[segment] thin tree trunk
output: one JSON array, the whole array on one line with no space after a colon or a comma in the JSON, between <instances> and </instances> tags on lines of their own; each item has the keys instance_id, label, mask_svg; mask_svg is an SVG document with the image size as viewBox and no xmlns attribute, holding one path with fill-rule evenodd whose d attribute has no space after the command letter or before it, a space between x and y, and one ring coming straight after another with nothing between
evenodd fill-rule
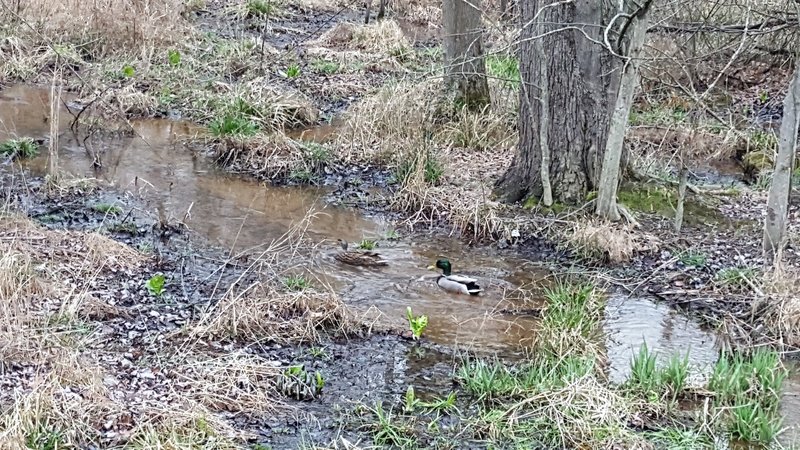
<instances>
[{"instance_id":1,"label":"thin tree trunk","mask_svg":"<svg viewBox=\"0 0 800 450\"><path fill-rule=\"evenodd\" d=\"M50 91L50 131L48 151L48 176L51 181L56 182L59 174L59 143L60 111L62 87L61 78L60 61L57 60Z\"/></svg>"},{"instance_id":2,"label":"thin tree trunk","mask_svg":"<svg viewBox=\"0 0 800 450\"><path fill-rule=\"evenodd\" d=\"M780 132L778 152L769 192L763 239L763 252L765 261L768 265L773 263L785 244L786 228L787 224L792 172L794 166L795 150L800 122L800 55L796 54L794 73L783 102L783 115Z\"/></svg>"},{"instance_id":3,"label":"thin tree trunk","mask_svg":"<svg viewBox=\"0 0 800 450\"><path fill-rule=\"evenodd\" d=\"M476 110L483 108L490 103L490 95L486 76L483 49L483 27L481 17L480 0L443 0L444 43L446 62L446 76L448 89L454 89L456 93L456 104L460 104Z\"/></svg>"},{"instance_id":4,"label":"thin tree trunk","mask_svg":"<svg viewBox=\"0 0 800 450\"><path fill-rule=\"evenodd\" d=\"M548 82L548 59L544 50L543 39L537 39L534 41L535 57L540 62L539 67L539 100L540 104L539 127L539 144L541 155L540 173L542 188L542 202L544 206L548 207L552 206L553 202L552 187L550 181L550 172L551 156L548 138L548 126L550 122L550 96ZM540 22L537 27L540 35L546 34L546 26Z\"/></svg>"},{"instance_id":5,"label":"thin tree trunk","mask_svg":"<svg viewBox=\"0 0 800 450\"><path fill-rule=\"evenodd\" d=\"M598 184L600 176L600 163L606 143L609 120L619 83L618 59L590 40L603 42L603 26L616 11L606 3L593 0L577 0L569 2L558 0L528 0L517 4L523 26L519 43L521 81L527 89L521 89L519 122L520 139L514 162L497 184L497 192L503 201L514 202L530 197L543 198L547 180L543 180L542 160L549 154L550 162L546 163L554 203L577 203L585 201L586 194ZM546 125L541 121L543 105L538 96L546 89L547 95ZM548 35L539 36L537 22L548 24ZM537 57L537 45L541 45L548 56L544 61ZM544 134L547 143L544 153L540 139ZM546 71L546 84L541 79L542 70ZM568 26L575 28L554 32Z\"/></svg>"},{"instance_id":6,"label":"thin tree trunk","mask_svg":"<svg viewBox=\"0 0 800 450\"><path fill-rule=\"evenodd\" d=\"M674 229L677 234L681 232L684 215L685 200L688 182L688 168L684 160L683 155L679 158L681 159L680 164L681 165L679 177L678 195L675 218L674 221Z\"/></svg>"},{"instance_id":7,"label":"thin tree trunk","mask_svg":"<svg viewBox=\"0 0 800 450\"><path fill-rule=\"evenodd\" d=\"M379 9L377 16L377 20L381 20L384 18L386 6L388 2L388 0L380 0Z\"/></svg>"},{"instance_id":8,"label":"thin tree trunk","mask_svg":"<svg viewBox=\"0 0 800 450\"><path fill-rule=\"evenodd\" d=\"M620 164L624 148L624 140L628 125L635 90L639 83L638 59L645 41L648 24L648 11L644 10L634 18L631 28L627 55L628 59L624 65L614 110L612 114L604 155L596 206L596 214L613 221L617 221L621 218L617 206L617 190L620 178Z\"/></svg>"},{"instance_id":9,"label":"thin tree trunk","mask_svg":"<svg viewBox=\"0 0 800 450\"><path fill-rule=\"evenodd\" d=\"M684 219L685 203L688 184L688 175L689 171L687 161L687 148L693 153L696 148L697 131L699 128L697 111L692 110L689 114L689 124L691 131L689 137L679 144L678 156L679 162L679 171L678 194L676 210L673 227L676 233L680 233Z\"/></svg>"}]
</instances>

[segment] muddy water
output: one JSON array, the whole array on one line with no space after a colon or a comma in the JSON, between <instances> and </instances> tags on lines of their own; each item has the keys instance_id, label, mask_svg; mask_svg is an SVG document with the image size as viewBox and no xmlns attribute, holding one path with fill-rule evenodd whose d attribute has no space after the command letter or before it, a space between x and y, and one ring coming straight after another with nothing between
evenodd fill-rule
<instances>
[{"instance_id":1,"label":"muddy water","mask_svg":"<svg viewBox=\"0 0 800 450\"><path fill-rule=\"evenodd\" d=\"M467 248L458 238L416 234L392 241L383 238L393 225L378 217L367 217L355 210L326 206L323 189L300 187L272 187L217 171L209 161L193 155L180 146L180 138L199 131L189 124L162 120L134 121L135 135L92 140L94 150L101 153L102 168L94 170L91 159L79 141L67 131L70 115L62 109L60 162L62 170L79 176L96 177L144 199L151 214L184 221L189 228L225 248L247 249L261 246L283 235L290 227L302 221L311 212L315 214L307 230L308 237L320 243L320 254L310 265L310 276L340 292L349 304L380 309L386 320L404 327L406 306L431 318L425 338L444 344L516 358L525 355L539 324L534 315L510 314L507 310L534 310L542 305L536 295L519 295L519 289L541 285L548 273L539 262L485 248ZM701 378L717 358L716 336L669 308L643 299L611 296L606 313L605 324L610 378L620 383L628 376L630 358L644 341L663 358L689 350L691 364ZM17 85L0 91L0 141L17 136L48 137L48 91ZM451 258L456 272L477 275L486 291L481 298L444 294L435 284L435 274L424 269L441 255ZM381 241L378 250L392 263L388 268L371 269L343 266L333 259L337 237L355 243L366 237ZM788 425L793 425L800 414L800 376L789 382L784 406ZM333 127L298 132L297 138L323 142L332 136ZM46 155L26 164L30 170L41 173L46 165ZM123 209L128 197L119 200ZM524 301L509 298L530 298Z\"/></svg>"},{"instance_id":2,"label":"muddy water","mask_svg":"<svg viewBox=\"0 0 800 450\"><path fill-rule=\"evenodd\" d=\"M78 176L99 178L143 199L154 218L183 221L191 230L226 248L255 249L280 237L309 214L313 215L305 235L320 244L320 256L311 263L311 276L341 292L347 302L367 308L375 305L385 316L385 320L404 326L407 306L431 318L425 335L434 341L474 349L521 354L534 335L536 321L531 317L503 315L502 309L531 309L530 305L512 304L504 300L504 291L520 285L533 283L545 275L534 263L509 256L501 259L487 250L474 250L463 247L458 240L414 235L397 241L382 239L392 227L379 217L369 218L354 210L327 206L323 200L324 189L304 187L273 187L218 171L209 161L182 148L179 140L199 131L189 124L164 120L134 121L134 135L90 140L92 149L101 155L101 168L94 168L88 152L68 130L71 116L62 110L59 165L63 171ZM3 90L0 112L0 141L16 136L46 138L49 132L46 112L50 109L47 90L16 86ZM450 257L456 271L479 276L488 295L478 298L445 294L435 284L435 274L424 268L441 256ZM379 239L383 256L391 261L391 267L380 269L365 269L340 265L332 256L339 250L334 241L339 238L355 243L364 238ZM47 154L25 164L31 171L42 174L47 166ZM324 127L325 132L300 133L299 137L323 140L330 135ZM118 201L125 209L126 197Z\"/></svg>"},{"instance_id":3,"label":"muddy water","mask_svg":"<svg viewBox=\"0 0 800 450\"><path fill-rule=\"evenodd\" d=\"M612 382L621 383L627 378L631 359L639 350L643 342L649 349L657 354L662 364L673 355L685 355L688 351L696 384L700 386L710 373L718 358L719 348L716 337L712 332L703 329L687 317L667 305L654 303L643 299L626 297L621 295L614 295L609 298L605 316L607 354L609 361L609 377Z\"/></svg>"}]
</instances>

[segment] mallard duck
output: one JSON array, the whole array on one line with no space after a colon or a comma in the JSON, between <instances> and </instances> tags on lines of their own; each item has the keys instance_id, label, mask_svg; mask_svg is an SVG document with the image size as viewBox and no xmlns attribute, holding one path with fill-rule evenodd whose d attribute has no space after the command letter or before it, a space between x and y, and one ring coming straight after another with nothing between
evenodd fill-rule
<instances>
[{"instance_id":1,"label":"mallard duck","mask_svg":"<svg viewBox=\"0 0 800 450\"><path fill-rule=\"evenodd\" d=\"M447 259L439 259L434 266L429 266L428 269L433 270L440 269L444 272L437 278L437 285L444 290L453 293L476 295L483 291L477 284L477 280L469 277L451 274L451 262Z\"/></svg>"},{"instance_id":2,"label":"mallard duck","mask_svg":"<svg viewBox=\"0 0 800 450\"><path fill-rule=\"evenodd\" d=\"M384 260L378 253L370 251L348 251L348 243L341 239L337 239L343 250L343 251L335 255L334 258L339 261L346 264L358 266L388 266L388 261Z\"/></svg>"}]
</instances>

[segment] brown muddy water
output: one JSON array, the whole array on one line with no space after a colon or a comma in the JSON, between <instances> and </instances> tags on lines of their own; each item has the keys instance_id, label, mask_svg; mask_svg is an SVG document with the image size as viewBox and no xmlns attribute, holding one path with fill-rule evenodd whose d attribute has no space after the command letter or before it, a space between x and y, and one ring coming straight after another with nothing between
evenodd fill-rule
<instances>
[{"instance_id":1,"label":"brown muddy water","mask_svg":"<svg viewBox=\"0 0 800 450\"><path fill-rule=\"evenodd\" d=\"M257 249L282 235L313 213L306 232L309 238L320 243L320 253L310 266L311 276L339 292L348 304L379 309L388 320L404 327L406 306L431 318L424 337L441 344L514 358L524 357L536 333L538 321L533 315L513 314L505 311L534 310L543 304L539 289L549 275L545 262L527 260L516 255L487 247L469 248L457 238L439 234L422 235L417 233L392 241L384 238L394 225L381 217L369 217L356 210L330 206L324 202L325 189L308 187L276 187L217 171L211 162L184 149L180 140L203 130L190 124L166 120L133 121L134 134L94 141L94 150L102 154L102 169L94 170L90 156L68 130L71 115L62 107L59 163L63 171L79 176L98 178L129 194L119 200L121 208L135 196L144 201L152 213L184 221L190 229L225 249ZM699 383L718 357L718 337L668 306L657 304L645 299L611 295L605 316L606 345L612 381L623 382L629 371L630 359L644 341L663 358L688 352ZM13 86L0 90L0 141L14 137L47 138L48 132L49 91L29 86ZM449 257L457 272L477 275L487 292L478 298L445 294L435 286L435 274L424 269L441 255ZM343 266L334 260L337 237L355 243L363 238L378 239L380 252L391 265L377 270ZM800 418L800 377L794 376L787 385L784 406L787 426L795 426ZM331 136L332 127L296 134L296 138L324 141ZM46 154L24 165L32 173L41 174L46 166ZM16 164L7 163L6 170L12 170ZM519 295L522 289L534 294Z\"/></svg>"}]
</instances>

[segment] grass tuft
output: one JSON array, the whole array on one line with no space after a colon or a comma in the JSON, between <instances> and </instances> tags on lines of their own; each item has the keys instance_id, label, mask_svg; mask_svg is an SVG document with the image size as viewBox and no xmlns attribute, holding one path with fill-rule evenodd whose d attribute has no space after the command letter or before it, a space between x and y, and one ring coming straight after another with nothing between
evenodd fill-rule
<instances>
[{"instance_id":1,"label":"grass tuft","mask_svg":"<svg viewBox=\"0 0 800 450\"><path fill-rule=\"evenodd\" d=\"M8 158L17 159L28 159L37 156L39 152L38 146L32 138L28 137L21 138L8 140L0 144L0 155Z\"/></svg>"},{"instance_id":2,"label":"grass tuft","mask_svg":"<svg viewBox=\"0 0 800 450\"><path fill-rule=\"evenodd\" d=\"M635 253L637 246L634 234L626 228L622 228L610 223L602 221L591 221L589 222L576 222L573 226L571 234L567 239L567 246L582 258L592 261L618 263L629 261Z\"/></svg>"}]
</instances>

